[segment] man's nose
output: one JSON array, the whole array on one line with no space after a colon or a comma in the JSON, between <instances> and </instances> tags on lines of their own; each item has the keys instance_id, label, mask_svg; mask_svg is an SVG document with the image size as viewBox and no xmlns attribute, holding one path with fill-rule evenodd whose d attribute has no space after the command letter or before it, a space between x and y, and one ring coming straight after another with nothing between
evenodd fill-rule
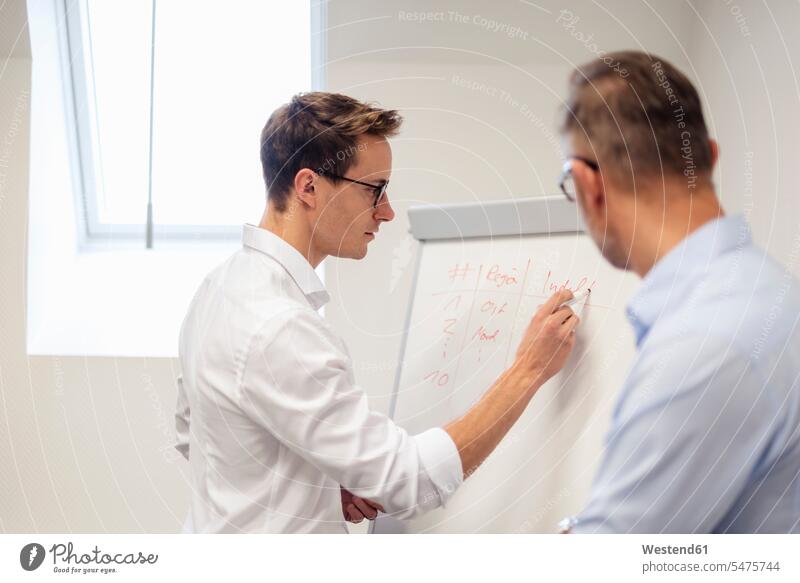
<instances>
[{"instance_id":1,"label":"man's nose","mask_svg":"<svg viewBox=\"0 0 800 583\"><path fill-rule=\"evenodd\" d=\"M395 218L395 213L388 199L388 196L385 195L383 200L378 204L375 210L374 216L376 220L389 222Z\"/></svg>"}]
</instances>

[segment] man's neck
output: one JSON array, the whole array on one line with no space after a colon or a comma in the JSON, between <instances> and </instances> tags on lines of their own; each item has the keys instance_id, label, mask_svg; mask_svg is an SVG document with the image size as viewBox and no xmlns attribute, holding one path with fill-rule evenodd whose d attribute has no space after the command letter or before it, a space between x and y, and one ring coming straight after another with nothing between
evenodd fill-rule
<instances>
[{"instance_id":1,"label":"man's neck","mask_svg":"<svg viewBox=\"0 0 800 583\"><path fill-rule=\"evenodd\" d=\"M268 205L262 216L259 227L271 232L285 241L297 250L309 263L315 269L324 260L326 256L317 252L312 243L312 238L308 229L304 227L304 223L289 219L296 214L288 211L281 213Z\"/></svg>"},{"instance_id":2,"label":"man's neck","mask_svg":"<svg viewBox=\"0 0 800 583\"><path fill-rule=\"evenodd\" d=\"M703 190L699 190L690 196L680 193L676 196L670 196L669 192L661 198L664 202L656 204L640 205L633 223L632 244L630 258L630 264L633 271L643 277L652 269L655 264L695 231L709 222L717 219L724 215L712 187L710 186Z\"/></svg>"}]
</instances>

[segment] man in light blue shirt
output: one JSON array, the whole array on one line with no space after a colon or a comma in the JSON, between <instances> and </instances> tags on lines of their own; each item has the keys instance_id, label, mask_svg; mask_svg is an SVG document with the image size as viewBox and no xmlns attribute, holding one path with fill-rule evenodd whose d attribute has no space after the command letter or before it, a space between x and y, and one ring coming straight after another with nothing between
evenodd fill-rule
<instances>
[{"instance_id":1,"label":"man in light blue shirt","mask_svg":"<svg viewBox=\"0 0 800 583\"><path fill-rule=\"evenodd\" d=\"M645 53L624 52L611 55L626 75L598 60L583 66L573 75L561 128L568 157L561 183L564 194L579 204L588 231L612 265L638 273L644 280L626 310L635 334L637 353L614 409L602 457L586 508L563 525L570 532L725 533L800 532L800 285L789 272L753 245L746 222L742 216L724 216L710 179L718 147L708 136L698 95L689 80L669 63ZM789 259L797 262L800 244Z\"/></svg>"}]
</instances>

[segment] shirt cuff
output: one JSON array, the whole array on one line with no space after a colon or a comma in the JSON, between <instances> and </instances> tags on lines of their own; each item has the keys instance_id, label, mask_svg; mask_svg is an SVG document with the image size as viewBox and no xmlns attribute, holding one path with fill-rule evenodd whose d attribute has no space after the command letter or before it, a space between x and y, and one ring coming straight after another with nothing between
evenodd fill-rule
<instances>
[{"instance_id":1,"label":"shirt cuff","mask_svg":"<svg viewBox=\"0 0 800 583\"><path fill-rule=\"evenodd\" d=\"M436 490L440 502L437 506L444 506L449 499L463 482L463 472L461 459L455 444L447 432L440 428L434 428L414 436L418 449L421 462Z\"/></svg>"}]
</instances>

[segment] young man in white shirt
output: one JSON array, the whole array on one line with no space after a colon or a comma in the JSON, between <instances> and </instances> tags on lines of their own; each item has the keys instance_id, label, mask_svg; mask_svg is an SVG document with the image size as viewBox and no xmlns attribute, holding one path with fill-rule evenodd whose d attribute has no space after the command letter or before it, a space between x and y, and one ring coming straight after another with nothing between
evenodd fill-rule
<instances>
[{"instance_id":1,"label":"young man in white shirt","mask_svg":"<svg viewBox=\"0 0 800 583\"><path fill-rule=\"evenodd\" d=\"M179 450L188 458L192 473L192 502L185 530L197 532L346 532L345 520L373 519L380 508L402 519L442 505L489 454L515 422L540 386L562 367L573 346L577 316L561 303L571 298L569 290L554 295L535 313L513 363L462 418L412 437L385 416L370 410L364 391L356 385L347 347L316 311L330 299L314 268L329 255L361 260L382 224L395 218L386 193L393 161L387 137L396 134L402 121L397 112L379 109L340 94L310 93L297 96L272 114L262 133L261 157L268 194L267 206L259 226L244 226L243 248L208 276L195 296L181 329L179 394L176 421Z\"/></svg>"}]
</instances>

